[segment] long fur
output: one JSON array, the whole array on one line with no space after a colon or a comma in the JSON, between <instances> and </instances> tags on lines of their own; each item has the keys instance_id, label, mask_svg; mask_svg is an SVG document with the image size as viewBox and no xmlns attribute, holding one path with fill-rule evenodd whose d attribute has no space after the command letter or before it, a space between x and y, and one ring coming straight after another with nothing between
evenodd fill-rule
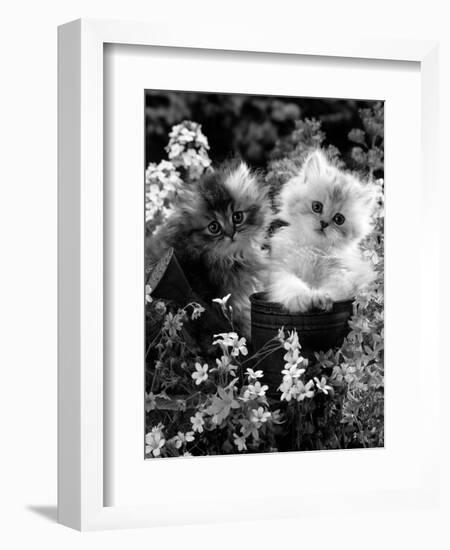
<instances>
[{"instance_id":1,"label":"long fur","mask_svg":"<svg viewBox=\"0 0 450 550\"><path fill-rule=\"evenodd\" d=\"M287 182L281 192L279 199L280 208L279 217L289 224L281 228L272 236L271 247L269 298L273 301L280 302L290 311L306 311L312 308L329 309L334 301L352 298L375 278L370 263L363 260L359 246L360 242L371 230L371 219L374 197L370 184L364 184L350 173L340 170L330 163L321 150L316 150L308 156L298 175ZM339 226L334 220L336 214L344 215L345 221ZM314 212L312 206L315 201L322 205L322 212ZM322 228L321 222L329 224Z\"/></svg>"},{"instance_id":2,"label":"long fur","mask_svg":"<svg viewBox=\"0 0 450 550\"><path fill-rule=\"evenodd\" d=\"M250 336L250 308L249 295L262 289L262 281L267 262L267 253L264 249L270 218L270 207L266 189L245 163L234 161L206 174L199 182L187 185L179 195L173 214L150 242L146 254L157 259L168 247L172 247L194 291L205 301L231 294L229 303L233 308L236 325L244 335ZM221 228L220 234L213 235L208 228L212 221L219 223ZM235 212L244 212L244 223L236 224L232 221Z\"/></svg>"}]
</instances>

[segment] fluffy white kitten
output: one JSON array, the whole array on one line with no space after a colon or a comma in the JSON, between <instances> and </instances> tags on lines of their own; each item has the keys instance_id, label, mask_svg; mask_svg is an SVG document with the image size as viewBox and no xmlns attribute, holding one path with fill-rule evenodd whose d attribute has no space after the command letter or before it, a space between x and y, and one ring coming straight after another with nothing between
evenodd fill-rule
<instances>
[{"instance_id":1,"label":"fluffy white kitten","mask_svg":"<svg viewBox=\"0 0 450 550\"><path fill-rule=\"evenodd\" d=\"M287 182L280 195L280 218L289 224L276 232L271 241L271 260L269 290L269 300L283 304L290 312L299 311L304 312L313 308L330 309L334 301L351 299L375 278L371 265L362 258L359 243L371 230L371 216L374 203L374 193L371 185L361 183L354 175L340 170L331 164L322 151L316 150L308 156L298 175Z\"/></svg>"}]
</instances>

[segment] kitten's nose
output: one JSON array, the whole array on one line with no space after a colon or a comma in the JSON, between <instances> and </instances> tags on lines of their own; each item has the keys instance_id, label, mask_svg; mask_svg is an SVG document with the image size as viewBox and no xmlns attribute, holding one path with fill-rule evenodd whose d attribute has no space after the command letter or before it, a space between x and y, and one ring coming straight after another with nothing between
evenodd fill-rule
<instances>
[{"instance_id":1,"label":"kitten's nose","mask_svg":"<svg viewBox=\"0 0 450 550\"><path fill-rule=\"evenodd\" d=\"M330 223L323 221L325 220L320 220L321 229L325 229L329 224Z\"/></svg>"}]
</instances>

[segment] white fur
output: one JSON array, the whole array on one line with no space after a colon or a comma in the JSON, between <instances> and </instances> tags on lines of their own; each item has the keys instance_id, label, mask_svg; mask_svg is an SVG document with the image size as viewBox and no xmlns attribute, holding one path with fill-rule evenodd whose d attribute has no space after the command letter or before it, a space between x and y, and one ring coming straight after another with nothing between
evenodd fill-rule
<instances>
[{"instance_id":1,"label":"white fur","mask_svg":"<svg viewBox=\"0 0 450 550\"><path fill-rule=\"evenodd\" d=\"M258 201L264 198L264 192L258 185L256 177L250 170L246 163L241 162L235 170L231 171L227 178L225 179L224 184L236 201L243 200L247 202L249 201Z\"/></svg>"},{"instance_id":2,"label":"white fur","mask_svg":"<svg viewBox=\"0 0 450 550\"><path fill-rule=\"evenodd\" d=\"M329 163L321 151L316 151L307 158L299 174L286 183L280 197L280 217L290 224L278 230L272 238L269 285L269 299L281 303L290 311L307 311L313 308L330 309L334 301L351 299L375 278L370 264L362 259L359 243L371 231L372 192L352 175L341 171ZM345 215L345 228L334 223L333 218L337 211ZM321 214L312 213L311 206L313 200L322 202L324 206ZM329 226L321 231L320 220L329 222Z\"/></svg>"}]
</instances>

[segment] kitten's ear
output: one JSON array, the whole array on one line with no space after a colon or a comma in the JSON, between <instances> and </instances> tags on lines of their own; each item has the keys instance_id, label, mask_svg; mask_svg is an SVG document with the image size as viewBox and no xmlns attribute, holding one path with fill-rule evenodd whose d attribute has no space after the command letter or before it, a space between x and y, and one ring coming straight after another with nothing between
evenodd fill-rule
<instances>
[{"instance_id":1,"label":"kitten's ear","mask_svg":"<svg viewBox=\"0 0 450 550\"><path fill-rule=\"evenodd\" d=\"M330 166L326 157L323 152L319 150L315 150L315 151L309 154L305 161L303 168L304 179L306 183L317 179L327 174Z\"/></svg>"}]
</instances>

